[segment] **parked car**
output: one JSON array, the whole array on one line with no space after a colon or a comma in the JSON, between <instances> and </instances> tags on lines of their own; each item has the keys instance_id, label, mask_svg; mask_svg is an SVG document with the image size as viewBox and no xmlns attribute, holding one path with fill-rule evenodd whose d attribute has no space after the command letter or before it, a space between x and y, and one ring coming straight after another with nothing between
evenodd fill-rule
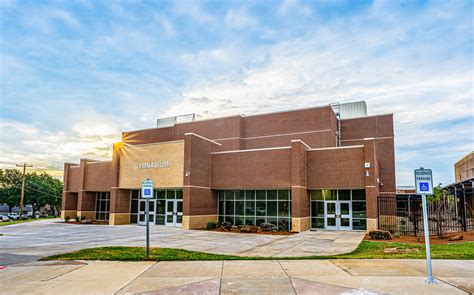
<instances>
[{"instance_id":1,"label":"parked car","mask_svg":"<svg viewBox=\"0 0 474 295\"><path fill-rule=\"evenodd\" d=\"M7 216L9 219L14 220L18 220L19 218L19 214L15 213L8 213Z\"/></svg>"},{"instance_id":2,"label":"parked car","mask_svg":"<svg viewBox=\"0 0 474 295\"><path fill-rule=\"evenodd\" d=\"M36 218L47 218L48 216L48 214L43 212L36 212L35 217Z\"/></svg>"},{"instance_id":3,"label":"parked car","mask_svg":"<svg viewBox=\"0 0 474 295\"><path fill-rule=\"evenodd\" d=\"M6 222L11 221L9 217L8 219L8 217L4 215L0 215L0 222Z\"/></svg>"}]
</instances>

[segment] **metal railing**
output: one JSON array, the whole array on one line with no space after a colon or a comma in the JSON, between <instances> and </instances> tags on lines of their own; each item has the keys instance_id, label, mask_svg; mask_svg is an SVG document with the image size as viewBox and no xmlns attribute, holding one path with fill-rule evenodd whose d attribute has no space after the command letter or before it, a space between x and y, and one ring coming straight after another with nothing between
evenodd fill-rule
<instances>
[{"instance_id":1,"label":"metal railing","mask_svg":"<svg viewBox=\"0 0 474 295\"><path fill-rule=\"evenodd\" d=\"M411 235L415 236L423 234L423 226L421 198L416 196L410 196L402 197L398 196L397 198L391 197L378 197L378 228L382 230L386 230L399 235ZM440 236L450 232L454 232L474 230L474 218L472 209L469 203L473 201L467 200L463 197L454 197L444 198L439 200L428 202L428 222L430 233Z\"/></svg>"}]
</instances>

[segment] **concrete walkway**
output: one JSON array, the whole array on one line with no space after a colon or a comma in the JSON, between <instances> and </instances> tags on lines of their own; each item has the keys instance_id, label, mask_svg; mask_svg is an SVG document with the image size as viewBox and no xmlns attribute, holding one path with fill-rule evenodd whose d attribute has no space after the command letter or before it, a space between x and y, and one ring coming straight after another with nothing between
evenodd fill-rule
<instances>
[{"instance_id":1,"label":"concrete walkway","mask_svg":"<svg viewBox=\"0 0 474 295\"><path fill-rule=\"evenodd\" d=\"M272 257L323 255L342 254L354 250L363 238L364 232L318 231L309 231L299 234L287 236L248 234L215 232L200 230L186 230L179 228L160 226L150 226L150 233L151 247L161 247L176 248L213 253L246 256L261 256ZM39 257L73 251L78 249L102 246L145 246L145 227L136 225L122 225L118 226L98 225L79 225L62 223L58 218L54 220L45 220L0 227L0 253L0 265L9 265L37 260Z\"/></svg>"},{"instance_id":2,"label":"concrete walkway","mask_svg":"<svg viewBox=\"0 0 474 295\"><path fill-rule=\"evenodd\" d=\"M279 261L206 261L184 262L148 262L54 261L19 264L0 270L0 294L165 294L354 294L466 294L474 291L474 261L461 261L437 260L433 261L434 274L438 281L438 285L429 285L425 283L425 262L421 260L283 260Z\"/></svg>"}]
</instances>

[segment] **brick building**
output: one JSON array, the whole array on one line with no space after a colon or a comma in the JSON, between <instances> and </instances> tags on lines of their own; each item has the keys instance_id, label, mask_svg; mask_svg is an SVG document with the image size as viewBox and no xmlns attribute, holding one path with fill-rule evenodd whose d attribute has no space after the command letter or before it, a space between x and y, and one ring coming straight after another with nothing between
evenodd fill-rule
<instances>
[{"instance_id":1,"label":"brick building","mask_svg":"<svg viewBox=\"0 0 474 295\"><path fill-rule=\"evenodd\" d=\"M134 223L143 224L145 217L145 201L140 198L141 180L148 178L154 181L154 198L150 204L150 221L158 225L181 226L188 229L203 228L210 221L229 221L233 224L259 224L263 222L273 223L281 230L303 231L314 228L349 230L363 230L377 228L377 196L396 196L395 181L393 114L367 116L365 102L356 102L250 116L239 115L227 117L178 123L176 117L161 122L167 122L168 126L122 133L122 142L114 144L112 161L81 159L79 164L66 163L64 169L64 188L62 204L62 217L84 216L91 219L108 221L112 225Z\"/></svg>"}]
</instances>

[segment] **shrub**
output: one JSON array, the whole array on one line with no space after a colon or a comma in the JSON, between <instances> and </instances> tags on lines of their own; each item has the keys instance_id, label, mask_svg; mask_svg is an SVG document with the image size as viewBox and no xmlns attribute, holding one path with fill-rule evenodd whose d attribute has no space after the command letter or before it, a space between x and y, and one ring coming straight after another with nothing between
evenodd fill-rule
<instances>
[{"instance_id":1,"label":"shrub","mask_svg":"<svg viewBox=\"0 0 474 295\"><path fill-rule=\"evenodd\" d=\"M230 231L232 228L232 224L229 222L225 222L227 221L223 222L222 221L221 229L225 231Z\"/></svg>"},{"instance_id":2,"label":"shrub","mask_svg":"<svg viewBox=\"0 0 474 295\"><path fill-rule=\"evenodd\" d=\"M370 231L369 233L369 237L374 240L391 240L392 238L392 236L390 232L381 230L378 230L374 231Z\"/></svg>"},{"instance_id":3,"label":"shrub","mask_svg":"<svg viewBox=\"0 0 474 295\"><path fill-rule=\"evenodd\" d=\"M81 218L78 214L76 217L76 222L80 222Z\"/></svg>"},{"instance_id":4,"label":"shrub","mask_svg":"<svg viewBox=\"0 0 474 295\"><path fill-rule=\"evenodd\" d=\"M70 221L70 217L68 216L65 217L65 222L69 222Z\"/></svg>"},{"instance_id":5,"label":"shrub","mask_svg":"<svg viewBox=\"0 0 474 295\"><path fill-rule=\"evenodd\" d=\"M82 221L86 219L86 217L85 216L81 216L80 219Z\"/></svg>"},{"instance_id":6,"label":"shrub","mask_svg":"<svg viewBox=\"0 0 474 295\"><path fill-rule=\"evenodd\" d=\"M271 223L264 223L260 224L260 226L261 227L263 231L273 231L271 232L277 231L277 226Z\"/></svg>"},{"instance_id":7,"label":"shrub","mask_svg":"<svg viewBox=\"0 0 474 295\"><path fill-rule=\"evenodd\" d=\"M207 223L206 228L208 230L215 229L217 226L216 222L211 221Z\"/></svg>"}]
</instances>

